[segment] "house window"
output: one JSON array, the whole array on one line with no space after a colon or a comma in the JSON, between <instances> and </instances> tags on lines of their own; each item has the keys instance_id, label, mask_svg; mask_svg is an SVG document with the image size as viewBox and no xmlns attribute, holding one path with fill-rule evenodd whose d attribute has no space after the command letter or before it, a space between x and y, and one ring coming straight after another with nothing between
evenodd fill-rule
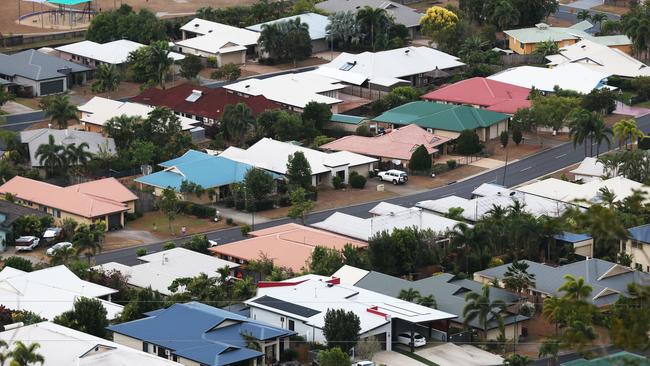
<instances>
[{"instance_id":1,"label":"house window","mask_svg":"<svg viewBox=\"0 0 650 366\"><path fill-rule=\"evenodd\" d=\"M149 352L148 348L149 344L147 342L143 342L142 345L142 351L147 353Z\"/></svg>"},{"instance_id":2,"label":"house window","mask_svg":"<svg viewBox=\"0 0 650 366\"><path fill-rule=\"evenodd\" d=\"M632 240L631 243L631 247L634 249L642 249L643 243L640 242L635 240Z\"/></svg>"},{"instance_id":3,"label":"house window","mask_svg":"<svg viewBox=\"0 0 650 366\"><path fill-rule=\"evenodd\" d=\"M61 218L61 214L60 210L56 209L52 209L52 215L56 217L57 218Z\"/></svg>"},{"instance_id":4,"label":"house window","mask_svg":"<svg viewBox=\"0 0 650 366\"><path fill-rule=\"evenodd\" d=\"M294 320L288 320L288 329L292 331L296 330L295 329L295 324Z\"/></svg>"},{"instance_id":5,"label":"house window","mask_svg":"<svg viewBox=\"0 0 650 366\"><path fill-rule=\"evenodd\" d=\"M520 41L520 48L523 49L524 49L525 45L524 43Z\"/></svg>"}]
</instances>

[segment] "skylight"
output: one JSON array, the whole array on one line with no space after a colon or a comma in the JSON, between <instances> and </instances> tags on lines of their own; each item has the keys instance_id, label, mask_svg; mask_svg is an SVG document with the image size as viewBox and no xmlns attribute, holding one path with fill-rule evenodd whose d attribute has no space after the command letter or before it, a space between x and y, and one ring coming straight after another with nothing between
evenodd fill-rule
<instances>
[{"instance_id":1,"label":"skylight","mask_svg":"<svg viewBox=\"0 0 650 366\"><path fill-rule=\"evenodd\" d=\"M344 71L348 71L352 69L355 65L355 63L347 62L338 69Z\"/></svg>"}]
</instances>

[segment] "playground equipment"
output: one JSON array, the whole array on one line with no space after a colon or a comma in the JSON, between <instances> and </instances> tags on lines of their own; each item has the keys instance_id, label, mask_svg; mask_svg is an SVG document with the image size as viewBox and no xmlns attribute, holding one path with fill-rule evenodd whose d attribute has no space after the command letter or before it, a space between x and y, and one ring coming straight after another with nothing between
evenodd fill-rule
<instances>
[{"instance_id":1,"label":"playground equipment","mask_svg":"<svg viewBox=\"0 0 650 366\"><path fill-rule=\"evenodd\" d=\"M18 23L26 19L32 19L33 23L40 22L41 27L56 28L69 26L71 28L81 25L88 24L96 12L93 8L93 0L18 0ZM32 11L25 14L21 14L21 1L32 2ZM36 4L40 4L40 10L36 11ZM79 8L75 8L75 6L83 5Z\"/></svg>"}]
</instances>

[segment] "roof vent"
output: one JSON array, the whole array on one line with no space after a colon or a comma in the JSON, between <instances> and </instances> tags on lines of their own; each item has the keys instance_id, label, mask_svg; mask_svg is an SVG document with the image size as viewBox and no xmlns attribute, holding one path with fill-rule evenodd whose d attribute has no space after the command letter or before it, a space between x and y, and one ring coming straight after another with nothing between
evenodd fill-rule
<instances>
[{"instance_id":1,"label":"roof vent","mask_svg":"<svg viewBox=\"0 0 650 366\"><path fill-rule=\"evenodd\" d=\"M407 49L403 52L407 55L408 55L410 51L410 49Z\"/></svg>"},{"instance_id":2,"label":"roof vent","mask_svg":"<svg viewBox=\"0 0 650 366\"><path fill-rule=\"evenodd\" d=\"M208 33L212 33L214 31L212 29L208 31Z\"/></svg>"},{"instance_id":3,"label":"roof vent","mask_svg":"<svg viewBox=\"0 0 650 366\"><path fill-rule=\"evenodd\" d=\"M247 89L250 88L250 85L245 85L246 90Z\"/></svg>"},{"instance_id":4,"label":"roof vent","mask_svg":"<svg viewBox=\"0 0 650 366\"><path fill-rule=\"evenodd\" d=\"M193 27L199 27L199 24L197 23L193 25L195 26Z\"/></svg>"}]
</instances>

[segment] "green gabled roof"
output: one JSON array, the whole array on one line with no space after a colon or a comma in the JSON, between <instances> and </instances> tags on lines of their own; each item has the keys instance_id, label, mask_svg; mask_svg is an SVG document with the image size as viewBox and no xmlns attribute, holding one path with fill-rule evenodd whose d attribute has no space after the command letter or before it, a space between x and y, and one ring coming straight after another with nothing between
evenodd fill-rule
<instances>
[{"instance_id":1,"label":"green gabled roof","mask_svg":"<svg viewBox=\"0 0 650 366\"><path fill-rule=\"evenodd\" d=\"M612 366L625 365L646 366L650 365L650 361L645 357L635 354L623 351L610 355L589 360L584 359L580 359L568 362L562 363L561 366Z\"/></svg>"},{"instance_id":2,"label":"green gabled roof","mask_svg":"<svg viewBox=\"0 0 650 366\"><path fill-rule=\"evenodd\" d=\"M449 131L460 132L467 129L474 129L484 127L488 127L508 118L508 115L483 109L460 105L445 104L421 101L416 101L400 106L388 111L373 119L374 121L390 123L401 125L416 124L421 127Z\"/></svg>"},{"instance_id":3,"label":"green gabled roof","mask_svg":"<svg viewBox=\"0 0 650 366\"><path fill-rule=\"evenodd\" d=\"M364 117L341 114L332 114L330 121L334 122L357 125L367 119Z\"/></svg>"}]
</instances>

